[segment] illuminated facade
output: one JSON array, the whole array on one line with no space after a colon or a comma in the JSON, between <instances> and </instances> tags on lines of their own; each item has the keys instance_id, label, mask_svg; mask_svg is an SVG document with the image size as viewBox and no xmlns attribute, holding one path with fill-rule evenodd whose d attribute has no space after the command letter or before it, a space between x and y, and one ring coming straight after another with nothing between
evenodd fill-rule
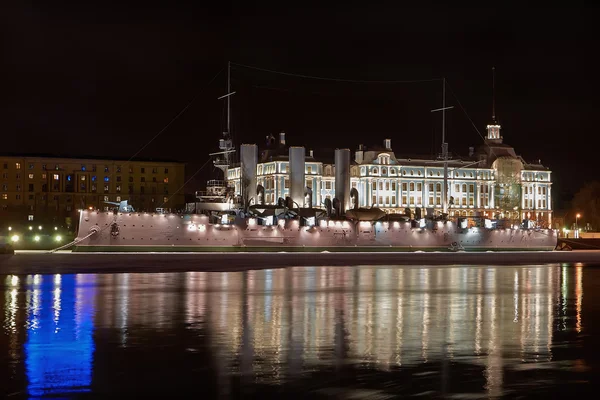
<instances>
[{"instance_id":1,"label":"illuminated facade","mask_svg":"<svg viewBox=\"0 0 600 400\"><path fill-rule=\"evenodd\" d=\"M483 146L478 149L470 148L469 157L449 159L448 164L448 187L449 215L454 216L495 216L516 220L525 219L536 221L542 226L549 226L552 215L551 186L551 171L539 163L528 163L515 153L513 148L503 143L500 134L500 125L494 124L487 127L488 135ZM412 158L397 156L392 148L390 139L385 139L383 146L367 150L361 144L355 152L355 157L351 167L351 188L358 191L358 206L363 207L378 207L389 213L404 213L406 208L420 208L424 211L442 212L443 160L422 157ZM276 204L279 198L289 197L289 163L284 141L279 143L279 150L269 149L263 152L257 166L257 183L265 188L265 204ZM312 204L318 207L328 198L333 200L335 193L335 164L316 160L311 150L306 158L305 168L306 186L312 190ZM234 187L236 194L240 195L240 166L228 169L227 178L229 186Z\"/></svg>"},{"instance_id":2,"label":"illuminated facade","mask_svg":"<svg viewBox=\"0 0 600 400\"><path fill-rule=\"evenodd\" d=\"M6 222L53 220L62 223L67 218L74 218L78 209L84 208L107 209L106 201L116 202L126 199L137 210L152 211L159 207L166 208L184 207L184 192L175 193L184 184L184 164L173 162L135 161L122 161L102 159L90 159L14 156L0 156L0 219Z\"/></svg>"}]
</instances>

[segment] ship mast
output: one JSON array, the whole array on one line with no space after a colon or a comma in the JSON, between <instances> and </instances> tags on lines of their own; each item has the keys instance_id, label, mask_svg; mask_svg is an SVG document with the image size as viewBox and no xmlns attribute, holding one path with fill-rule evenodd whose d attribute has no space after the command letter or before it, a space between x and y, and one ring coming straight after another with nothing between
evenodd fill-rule
<instances>
[{"instance_id":1,"label":"ship mast","mask_svg":"<svg viewBox=\"0 0 600 400\"><path fill-rule=\"evenodd\" d=\"M445 138L445 110L454 108L454 106L446 107L446 81L445 76L442 81L443 83L443 87L442 94L443 92L442 108L435 109L430 111L433 112L442 111L442 152L443 166L444 170L442 197L442 203L443 209L442 214L447 216L448 210L448 144Z\"/></svg>"},{"instance_id":2,"label":"ship mast","mask_svg":"<svg viewBox=\"0 0 600 400\"><path fill-rule=\"evenodd\" d=\"M237 92L231 92L231 62L228 62L227 71L227 83L226 88L228 92L224 95L217 98L220 100L226 98L227 100L227 124L226 131L222 133L223 138L219 140L219 146L220 152L212 153L209 155L223 155L223 158L218 158L214 160L214 165L223 171L224 182L227 183L227 171L232 162L232 153L235 151L231 137L231 96Z\"/></svg>"}]
</instances>

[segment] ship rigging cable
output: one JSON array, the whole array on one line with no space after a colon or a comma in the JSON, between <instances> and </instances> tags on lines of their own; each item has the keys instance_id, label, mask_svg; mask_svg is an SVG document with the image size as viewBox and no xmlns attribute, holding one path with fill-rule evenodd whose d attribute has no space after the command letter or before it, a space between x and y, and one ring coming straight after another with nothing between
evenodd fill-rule
<instances>
[{"instance_id":1,"label":"ship rigging cable","mask_svg":"<svg viewBox=\"0 0 600 400\"><path fill-rule=\"evenodd\" d=\"M193 175L186 181L169 197L168 197L167 201L163 201L163 202L159 207L159 208L163 206L165 204L177 193L182 189L208 164L208 163L213 159L209 157L209 158Z\"/></svg>"},{"instance_id":2,"label":"ship rigging cable","mask_svg":"<svg viewBox=\"0 0 600 400\"><path fill-rule=\"evenodd\" d=\"M295 77L309 79L328 81L352 83L373 84L391 84L414 83L419 83L441 81L443 78L436 78L412 80L360 80L339 78L325 77L291 73L279 71L242 64L231 62L231 65L276 74Z\"/></svg>"}]
</instances>

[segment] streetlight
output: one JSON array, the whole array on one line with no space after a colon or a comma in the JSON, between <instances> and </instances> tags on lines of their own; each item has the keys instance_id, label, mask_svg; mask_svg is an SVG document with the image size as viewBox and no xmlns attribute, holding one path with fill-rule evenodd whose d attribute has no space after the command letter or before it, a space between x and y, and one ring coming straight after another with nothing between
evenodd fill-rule
<instances>
[{"instance_id":1,"label":"streetlight","mask_svg":"<svg viewBox=\"0 0 600 400\"><path fill-rule=\"evenodd\" d=\"M576 235L577 239L579 237L578 220L581 217L580 213L577 213L576 216L576 223L575 225Z\"/></svg>"}]
</instances>

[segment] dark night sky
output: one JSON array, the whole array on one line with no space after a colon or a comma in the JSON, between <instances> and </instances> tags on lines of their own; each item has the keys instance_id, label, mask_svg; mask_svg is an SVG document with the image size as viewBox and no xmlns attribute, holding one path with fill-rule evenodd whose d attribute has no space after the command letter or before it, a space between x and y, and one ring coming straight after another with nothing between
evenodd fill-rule
<instances>
[{"instance_id":1,"label":"dark night sky","mask_svg":"<svg viewBox=\"0 0 600 400\"><path fill-rule=\"evenodd\" d=\"M41 1L31 6L17 0L9 0L0 14L2 53L0 63L2 90L2 152L129 157L155 135L193 99L194 103L161 135L138 156L176 159L190 163L191 174L206 161L208 152L214 151L224 122L223 103L215 98L225 93L225 70L207 84L229 61L292 73L361 80L397 80L445 77L481 133L491 118L491 66L496 66L497 112L505 141L527 160L540 160L554 171L556 201L567 200L586 181L597 175L597 126L593 112L598 105L597 52L598 30L591 25L598 18L594 8L493 8L470 9L439 7L424 9L375 6L314 8L288 5L263 7L217 4L211 9L166 3L163 7L66 5ZM428 111L441 105L441 83L381 84L358 84L300 79L236 67L232 69L233 90L239 91L232 100L235 141L263 143L265 135L286 130L289 143L319 149L377 144L389 136L397 153L428 155L439 148L441 119ZM466 154L469 146L483 143L450 93L446 102L457 107L448 113L447 132L452 152ZM200 186L211 170L207 168L198 175Z\"/></svg>"}]
</instances>

